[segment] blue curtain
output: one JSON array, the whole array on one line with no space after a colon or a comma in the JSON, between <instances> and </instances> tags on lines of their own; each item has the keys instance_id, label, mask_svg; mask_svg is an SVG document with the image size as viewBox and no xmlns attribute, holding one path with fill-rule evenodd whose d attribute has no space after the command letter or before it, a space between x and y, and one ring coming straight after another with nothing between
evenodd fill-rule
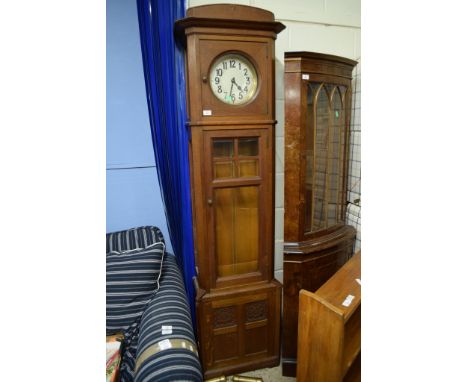
<instances>
[{"instance_id":1,"label":"blue curtain","mask_svg":"<svg viewBox=\"0 0 468 382\"><path fill-rule=\"evenodd\" d=\"M176 256L183 271L186 289L191 309L192 319L195 324L194 291L192 279L195 273L192 224L188 150L189 132L186 126L185 73L183 48L176 45L174 38L174 21L185 16L185 0L137 0L142 55L150 122L157 169L171 242Z\"/></svg>"}]
</instances>

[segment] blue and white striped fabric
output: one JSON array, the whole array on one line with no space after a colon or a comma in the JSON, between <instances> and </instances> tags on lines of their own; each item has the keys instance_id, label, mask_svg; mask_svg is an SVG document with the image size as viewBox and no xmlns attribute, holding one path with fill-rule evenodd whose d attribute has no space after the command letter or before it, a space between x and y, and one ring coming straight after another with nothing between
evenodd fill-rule
<instances>
[{"instance_id":1,"label":"blue and white striped fabric","mask_svg":"<svg viewBox=\"0 0 468 382\"><path fill-rule=\"evenodd\" d=\"M155 243L160 242L165 243L163 235L160 229L154 226L144 226L126 230L114 232L106 234L106 253L113 251L120 252L139 248L143 249Z\"/></svg>"},{"instance_id":2,"label":"blue and white striped fabric","mask_svg":"<svg viewBox=\"0 0 468 382\"><path fill-rule=\"evenodd\" d=\"M136 360L136 355L138 339L138 334L133 332L129 332L129 334L125 337L119 373L120 375L120 382L134 382L134 372ZM138 325L134 327L138 330Z\"/></svg>"},{"instance_id":3,"label":"blue and white striped fabric","mask_svg":"<svg viewBox=\"0 0 468 382\"><path fill-rule=\"evenodd\" d=\"M168 255L164 261L159 290L150 303L144 313L141 320L137 352L137 365L140 361L139 369L135 371L135 382L203 381L201 365L196 349L196 342L182 276L174 256ZM182 340L187 342L187 348L170 348L148 355L148 350L165 340ZM165 334L162 333L162 326L170 327L169 334L166 328ZM142 355L146 350L146 355L141 363ZM189 344L193 344L194 349L190 351Z\"/></svg>"},{"instance_id":4,"label":"blue and white striped fabric","mask_svg":"<svg viewBox=\"0 0 468 382\"><path fill-rule=\"evenodd\" d=\"M106 255L106 327L108 335L118 332L126 332L134 322L140 318L144 310L154 294L159 288L159 280L161 273L165 246L163 242L158 242L144 249L138 249L122 252L111 252Z\"/></svg>"},{"instance_id":5,"label":"blue and white striped fabric","mask_svg":"<svg viewBox=\"0 0 468 382\"><path fill-rule=\"evenodd\" d=\"M124 346L120 370L120 380L124 382L132 382L133 378L138 337L141 316L154 295L158 290L164 256L165 244L160 241L152 243L146 240L145 244L151 244L143 249L134 249L121 252L112 251L106 254L106 330L108 335L120 332L124 333ZM119 238L118 242L121 243L120 238L127 238L133 235L122 234L114 236ZM134 240L131 245L138 247L142 243ZM149 236L143 235L144 239L148 237L158 240L157 236Z\"/></svg>"},{"instance_id":6,"label":"blue and white striped fabric","mask_svg":"<svg viewBox=\"0 0 468 382\"><path fill-rule=\"evenodd\" d=\"M106 234L106 250L108 263L107 288L107 308L109 313L115 313L120 318L107 320L108 333L119 331L124 332L125 341L120 370L120 382L202 381L202 371L196 348L196 342L182 276L174 255L164 255L164 237L157 227L146 226L128 230ZM146 263L152 256L141 258L142 254L147 254L147 250L160 250L162 244L162 249L159 276L151 278L151 274L155 275L152 270L158 261ZM152 349L154 345L165 340L181 341L186 348L173 347L153 354ZM151 281L153 293L147 293L148 298L133 302L133 298L145 296L133 288L145 286ZM142 284L129 283L130 288L124 289L123 285L137 275ZM171 334L162 334L162 325L171 326ZM155 292L158 288L159 279L159 292ZM113 292L116 287L121 288ZM130 271L125 267L130 266ZM138 370L134 369L138 364Z\"/></svg>"}]
</instances>

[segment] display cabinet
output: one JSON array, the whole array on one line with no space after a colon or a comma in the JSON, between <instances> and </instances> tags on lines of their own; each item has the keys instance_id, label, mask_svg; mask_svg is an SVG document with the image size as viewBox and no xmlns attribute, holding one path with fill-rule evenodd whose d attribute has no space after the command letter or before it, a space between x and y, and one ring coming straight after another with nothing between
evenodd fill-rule
<instances>
[{"instance_id":1,"label":"display cabinet","mask_svg":"<svg viewBox=\"0 0 468 382\"><path fill-rule=\"evenodd\" d=\"M341 267L352 254L356 231L353 227L345 225L349 134L352 71L357 62L346 58L310 52L285 52L285 205L284 228L284 262L283 266L284 290L282 359L284 375L294 376L296 372L298 310L298 298L300 288L314 292Z\"/></svg>"},{"instance_id":2,"label":"display cabinet","mask_svg":"<svg viewBox=\"0 0 468 382\"><path fill-rule=\"evenodd\" d=\"M274 66L275 60L274 41L284 25L275 21L272 13L258 8L231 4L217 4L188 8L186 18L176 22L176 32L186 44L187 91L189 115L191 179L197 273L196 283L197 289L196 306L199 344L205 379L279 364L281 284L273 278L274 138L275 115L274 102Z\"/></svg>"}]
</instances>

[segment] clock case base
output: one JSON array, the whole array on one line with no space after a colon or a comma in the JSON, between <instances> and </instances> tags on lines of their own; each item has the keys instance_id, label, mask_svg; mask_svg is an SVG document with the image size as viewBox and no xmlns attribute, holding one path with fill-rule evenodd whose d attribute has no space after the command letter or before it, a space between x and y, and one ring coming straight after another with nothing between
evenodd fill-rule
<instances>
[{"instance_id":1,"label":"clock case base","mask_svg":"<svg viewBox=\"0 0 468 382\"><path fill-rule=\"evenodd\" d=\"M280 328L281 284L276 279L269 282L264 282L242 286L235 289L229 288L208 293L198 288L196 303L199 343L205 379L245 372L261 368L278 366L280 362L279 350L280 342L279 332Z\"/></svg>"}]
</instances>

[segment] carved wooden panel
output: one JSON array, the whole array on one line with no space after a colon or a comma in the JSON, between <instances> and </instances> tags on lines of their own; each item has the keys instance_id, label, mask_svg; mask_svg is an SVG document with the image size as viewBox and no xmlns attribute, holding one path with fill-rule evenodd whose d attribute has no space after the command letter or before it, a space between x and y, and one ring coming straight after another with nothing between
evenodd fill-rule
<instances>
[{"instance_id":1,"label":"carved wooden panel","mask_svg":"<svg viewBox=\"0 0 468 382\"><path fill-rule=\"evenodd\" d=\"M214 309L213 314L213 327L216 328L231 326L236 324L236 311L235 306L225 306L227 307L222 307Z\"/></svg>"},{"instance_id":2,"label":"carved wooden panel","mask_svg":"<svg viewBox=\"0 0 468 382\"><path fill-rule=\"evenodd\" d=\"M246 304L245 308L246 318L246 322L250 322L262 320L267 318L267 301L263 300L261 301L257 301Z\"/></svg>"}]
</instances>

